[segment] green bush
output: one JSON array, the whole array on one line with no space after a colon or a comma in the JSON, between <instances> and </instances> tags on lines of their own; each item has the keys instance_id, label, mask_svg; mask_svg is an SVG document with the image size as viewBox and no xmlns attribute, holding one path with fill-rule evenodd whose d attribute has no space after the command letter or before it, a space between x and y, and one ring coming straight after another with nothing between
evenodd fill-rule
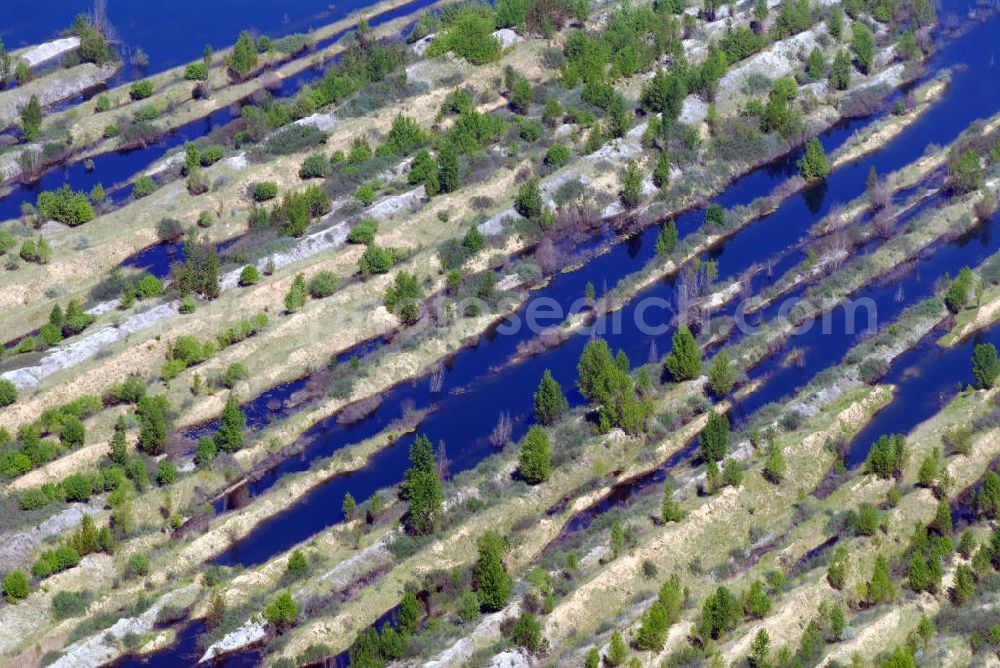
<instances>
[{"instance_id":1,"label":"green bush","mask_svg":"<svg viewBox=\"0 0 1000 668\"><path fill-rule=\"evenodd\" d=\"M169 485L175 482L177 477L177 469L175 464L168 460L164 460L159 463L156 477L157 483L161 486Z\"/></svg>"},{"instance_id":2,"label":"green bush","mask_svg":"<svg viewBox=\"0 0 1000 668\"><path fill-rule=\"evenodd\" d=\"M51 500L47 494L40 488L34 488L22 492L18 497L19 508L26 511L36 510L49 504Z\"/></svg>"},{"instance_id":3,"label":"green bush","mask_svg":"<svg viewBox=\"0 0 1000 668\"><path fill-rule=\"evenodd\" d=\"M501 45L498 39L492 34L496 28L496 24L491 7L470 5L452 13L445 29L436 36L427 50L427 55L431 57L452 51L475 65L479 65L498 60L501 55Z\"/></svg>"},{"instance_id":4,"label":"green bush","mask_svg":"<svg viewBox=\"0 0 1000 668\"><path fill-rule=\"evenodd\" d=\"M160 279L150 274L146 274L136 285L137 292L140 298L145 299L159 296L163 291L163 284Z\"/></svg>"},{"instance_id":5,"label":"green bush","mask_svg":"<svg viewBox=\"0 0 1000 668\"><path fill-rule=\"evenodd\" d=\"M42 192L37 199L36 206L38 216L43 220L53 219L71 226L75 226L88 222L94 218L95 214L85 193L81 191L73 191L67 184L54 191Z\"/></svg>"},{"instance_id":6,"label":"green bush","mask_svg":"<svg viewBox=\"0 0 1000 668\"><path fill-rule=\"evenodd\" d=\"M8 406L14 403L17 399L18 394L16 386L10 380L4 379L0 379L0 407Z\"/></svg>"},{"instance_id":7,"label":"green bush","mask_svg":"<svg viewBox=\"0 0 1000 668\"><path fill-rule=\"evenodd\" d=\"M136 198L141 198L152 194L158 187L153 178L147 175L140 175L135 180L133 187L132 195Z\"/></svg>"},{"instance_id":8,"label":"green bush","mask_svg":"<svg viewBox=\"0 0 1000 668\"><path fill-rule=\"evenodd\" d=\"M89 593L85 591L80 592L60 591L53 596L51 607L53 618L58 621L83 615L86 611L89 605L90 597Z\"/></svg>"},{"instance_id":9,"label":"green bush","mask_svg":"<svg viewBox=\"0 0 1000 668\"><path fill-rule=\"evenodd\" d=\"M301 179L319 178L325 178L329 170L329 162L323 154L315 153L310 155L305 159L300 168L298 174Z\"/></svg>"},{"instance_id":10,"label":"green bush","mask_svg":"<svg viewBox=\"0 0 1000 668\"><path fill-rule=\"evenodd\" d=\"M128 560L125 572L126 577L132 578L137 577L143 577L149 574L151 567L150 561L146 555L140 554L134 554Z\"/></svg>"},{"instance_id":11,"label":"green bush","mask_svg":"<svg viewBox=\"0 0 1000 668\"><path fill-rule=\"evenodd\" d=\"M551 166L556 167L567 161L571 156L570 150L565 145L558 143L549 147L546 153L545 159L545 163Z\"/></svg>"},{"instance_id":12,"label":"green bush","mask_svg":"<svg viewBox=\"0 0 1000 668\"><path fill-rule=\"evenodd\" d=\"M224 157L225 153L224 147L217 145L213 145L207 147L200 152L200 165L204 167L210 166Z\"/></svg>"},{"instance_id":13,"label":"green bush","mask_svg":"<svg viewBox=\"0 0 1000 668\"><path fill-rule=\"evenodd\" d=\"M254 200L258 202L268 201L276 197L278 193L278 187L277 183L268 181L255 184L253 194Z\"/></svg>"},{"instance_id":14,"label":"green bush","mask_svg":"<svg viewBox=\"0 0 1000 668\"><path fill-rule=\"evenodd\" d=\"M92 478L84 473L76 473L70 475L62 481L61 486L65 495L65 499L70 502L79 502L88 501L94 492Z\"/></svg>"},{"instance_id":15,"label":"green bush","mask_svg":"<svg viewBox=\"0 0 1000 668\"><path fill-rule=\"evenodd\" d=\"M246 366L242 363L234 362L228 366L222 377L222 384L227 388L232 389L239 381L248 377L249 372Z\"/></svg>"},{"instance_id":16,"label":"green bush","mask_svg":"<svg viewBox=\"0 0 1000 668\"><path fill-rule=\"evenodd\" d=\"M308 283L308 291L313 298L323 298L332 294L339 285L339 277L335 272L329 271L320 271L311 278Z\"/></svg>"},{"instance_id":17,"label":"green bush","mask_svg":"<svg viewBox=\"0 0 1000 668\"><path fill-rule=\"evenodd\" d=\"M23 571L17 569L7 574L3 581L4 592L9 602L15 603L28 597L29 591L29 585L27 577Z\"/></svg>"},{"instance_id":18,"label":"green bush","mask_svg":"<svg viewBox=\"0 0 1000 668\"><path fill-rule=\"evenodd\" d=\"M203 81L208 79L208 69L205 63L198 61L200 62L191 63L186 66L184 74L185 79Z\"/></svg>"},{"instance_id":19,"label":"green bush","mask_svg":"<svg viewBox=\"0 0 1000 668\"><path fill-rule=\"evenodd\" d=\"M395 256L391 249L380 247L373 243L369 244L359 261L361 271L363 275L387 273L393 266L395 262Z\"/></svg>"},{"instance_id":20,"label":"green bush","mask_svg":"<svg viewBox=\"0 0 1000 668\"><path fill-rule=\"evenodd\" d=\"M135 82L131 86L129 92L130 97L134 100L141 100L150 97L154 91L154 86L153 81L145 80Z\"/></svg>"},{"instance_id":21,"label":"green bush","mask_svg":"<svg viewBox=\"0 0 1000 668\"><path fill-rule=\"evenodd\" d=\"M249 264L244 267L239 276L239 284L243 286L248 286L253 285L259 282L261 277L255 265Z\"/></svg>"},{"instance_id":22,"label":"green bush","mask_svg":"<svg viewBox=\"0 0 1000 668\"><path fill-rule=\"evenodd\" d=\"M378 221L373 218L366 218L354 225L348 233L347 240L349 243L362 244L369 244L373 242L378 228Z\"/></svg>"}]
</instances>

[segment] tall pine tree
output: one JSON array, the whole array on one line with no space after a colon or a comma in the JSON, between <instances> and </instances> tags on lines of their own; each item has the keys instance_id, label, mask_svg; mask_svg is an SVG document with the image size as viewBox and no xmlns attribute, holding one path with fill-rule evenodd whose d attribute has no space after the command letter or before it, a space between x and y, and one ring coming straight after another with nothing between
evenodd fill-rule
<instances>
[{"instance_id":1,"label":"tall pine tree","mask_svg":"<svg viewBox=\"0 0 1000 668\"><path fill-rule=\"evenodd\" d=\"M426 535L433 532L440 518L443 501L443 493L442 484L438 474L433 446L427 436L418 436L410 449L410 467L405 473L400 496L410 505L402 520L404 526L409 533L420 535Z\"/></svg>"},{"instance_id":2,"label":"tall pine tree","mask_svg":"<svg viewBox=\"0 0 1000 668\"><path fill-rule=\"evenodd\" d=\"M540 382L539 387L534 396L534 408L537 421L544 425L551 425L564 412L568 409L568 402L559 383L553 377L550 370L546 369Z\"/></svg>"}]
</instances>

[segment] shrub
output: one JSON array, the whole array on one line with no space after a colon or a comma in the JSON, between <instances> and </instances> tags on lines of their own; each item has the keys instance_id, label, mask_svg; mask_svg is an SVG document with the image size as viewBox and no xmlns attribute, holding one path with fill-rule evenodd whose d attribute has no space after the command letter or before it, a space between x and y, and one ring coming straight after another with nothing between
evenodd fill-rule
<instances>
[{"instance_id":1,"label":"shrub","mask_svg":"<svg viewBox=\"0 0 1000 668\"><path fill-rule=\"evenodd\" d=\"M437 35L427 50L427 55L431 57L453 51L476 66L500 59L501 47L499 40L492 34L496 25L492 8L469 6L455 11L446 28Z\"/></svg>"},{"instance_id":2,"label":"shrub","mask_svg":"<svg viewBox=\"0 0 1000 668\"><path fill-rule=\"evenodd\" d=\"M89 605L90 597L87 591L80 592L60 591L54 595L51 605L53 618L58 621L73 617L81 616L85 613Z\"/></svg>"},{"instance_id":3,"label":"shrub","mask_svg":"<svg viewBox=\"0 0 1000 668\"><path fill-rule=\"evenodd\" d=\"M337 288L339 284L339 277L335 272L329 271L320 271L311 278L308 283L308 291L313 298L323 298L332 294Z\"/></svg>"},{"instance_id":4,"label":"shrub","mask_svg":"<svg viewBox=\"0 0 1000 668\"><path fill-rule=\"evenodd\" d=\"M373 243L369 244L359 261L360 268L363 275L387 273L391 269L395 262L394 252L391 249L380 247Z\"/></svg>"},{"instance_id":5,"label":"shrub","mask_svg":"<svg viewBox=\"0 0 1000 668\"><path fill-rule=\"evenodd\" d=\"M132 195L136 198L141 198L152 194L158 187L153 178L147 175L141 175L136 178L133 186Z\"/></svg>"},{"instance_id":6,"label":"shrub","mask_svg":"<svg viewBox=\"0 0 1000 668\"><path fill-rule=\"evenodd\" d=\"M195 62L187 65L185 69L184 76L186 80L196 80L203 81L208 79L208 70L206 64L203 62Z\"/></svg>"},{"instance_id":7,"label":"shrub","mask_svg":"<svg viewBox=\"0 0 1000 668\"><path fill-rule=\"evenodd\" d=\"M358 188L355 194L355 199L364 207L368 207L374 202L375 196L375 190L373 184L368 183L363 185Z\"/></svg>"},{"instance_id":8,"label":"shrub","mask_svg":"<svg viewBox=\"0 0 1000 668\"><path fill-rule=\"evenodd\" d=\"M5 577L3 581L4 592L9 602L15 603L28 597L29 591L29 583L26 575L22 570L18 569L8 573Z\"/></svg>"},{"instance_id":9,"label":"shrub","mask_svg":"<svg viewBox=\"0 0 1000 668\"><path fill-rule=\"evenodd\" d=\"M277 196L278 192L278 185L274 182L266 181L268 182L260 182L255 184L253 192L253 197L255 201L260 202L271 200Z\"/></svg>"},{"instance_id":10,"label":"shrub","mask_svg":"<svg viewBox=\"0 0 1000 668\"><path fill-rule=\"evenodd\" d=\"M125 572L126 577L130 578L139 577L143 577L149 574L151 567L149 559L145 554L134 554L128 560Z\"/></svg>"},{"instance_id":11,"label":"shrub","mask_svg":"<svg viewBox=\"0 0 1000 668\"><path fill-rule=\"evenodd\" d=\"M237 382L248 377L249 373L247 368L243 363L234 362L228 366L222 377L222 384L227 388L232 389Z\"/></svg>"},{"instance_id":12,"label":"shrub","mask_svg":"<svg viewBox=\"0 0 1000 668\"><path fill-rule=\"evenodd\" d=\"M210 166L224 157L225 151L224 147L217 145L213 145L205 148L200 154L200 165L204 167Z\"/></svg>"},{"instance_id":13,"label":"shrub","mask_svg":"<svg viewBox=\"0 0 1000 668\"><path fill-rule=\"evenodd\" d=\"M67 502L81 502L89 500L94 491L93 486L93 481L91 477L82 473L76 473L70 475L62 481L61 486Z\"/></svg>"},{"instance_id":14,"label":"shrub","mask_svg":"<svg viewBox=\"0 0 1000 668\"><path fill-rule=\"evenodd\" d=\"M73 191L67 184L54 191L41 192L37 200L36 205L38 216L44 220L52 219L71 226L75 226L88 222L94 218L95 214L85 193L81 191Z\"/></svg>"},{"instance_id":15,"label":"shrub","mask_svg":"<svg viewBox=\"0 0 1000 668\"><path fill-rule=\"evenodd\" d=\"M18 394L16 386L10 380L4 379L0 379L0 407L8 406L14 403L17 399Z\"/></svg>"},{"instance_id":16,"label":"shrub","mask_svg":"<svg viewBox=\"0 0 1000 668\"><path fill-rule=\"evenodd\" d=\"M296 622L298 615L298 608L291 596L289 592L285 591L270 600L264 611L264 618L281 632Z\"/></svg>"},{"instance_id":17,"label":"shrub","mask_svg":"<svg viewBox=\"0 0 1000 668\"><path fill-rule=\"evenodd\" d=\"M136 285L136 289L140 298L145 299L159 296L163 291L163 284L160 279L150 274L146 274Z\"/></svg>"},{"instance_id":18,"label":"shrub","mask_svg":"<svg viewBox=\"0 0 1000 668\"><path fill-rule=\"evenodd\" d=\"M301 179L319 178L326 178L329 168L329 162L323 154L315 153L310 155L305 159L300 168L298 174Z\"/></svg>"},{"instance_id":19,"label":"shrub","mask_svg":"<svg viewBox=\"0 0 1000 668\"><path fill-rule=\"evenodd\" d=\"M150 97L154 91L154 84L148 80L136 81L131 86L129 92L130 97L134 100L141 100Z\"/></svg>"},{"instance_id":20,"label":"shrub","mask_svg":"<svg viewBox=\"0 0 1000 668\"><path fill-rule=\"evenodd\" d=\"M173 462L168 460L164 460L159 463L156 477L158 485L165 486L171 484L176 481L177 475L177 469Z\"/></svg>"},{"instance_id":21,"label":"shrub","mask_svg":"<svg viewBox=\"0 0 1000 668\"><path fill-rule=\"evenodd\" d=\"M558 143L553 145L546 151L545 163L551 166L556 167L567 161L571 155L570 151L565 145Z\"/></svg>"},{"instance_id":22,"label":"shrub","mask_svg":"<svg viewBox=\"0 0 1000 668\"><path fill-rule=\"evenodd\" d=\"M243 286L248 286L256 284L260 281L260 275L255 265L249 264L244 267L239 276L239 284Z\"/></svg>"},{"instance_id":23,"label":"shrub","mask_svg":"<svg viewBox=\"0 0 1000 668\"><path fill-rule=\"evenodd\" d=\"M378 228L378 221L373 218L367 218L353 225L348 234L347 239L349 243L362 244L369 244L373 242Z\"/></svg>"}]
</instances>

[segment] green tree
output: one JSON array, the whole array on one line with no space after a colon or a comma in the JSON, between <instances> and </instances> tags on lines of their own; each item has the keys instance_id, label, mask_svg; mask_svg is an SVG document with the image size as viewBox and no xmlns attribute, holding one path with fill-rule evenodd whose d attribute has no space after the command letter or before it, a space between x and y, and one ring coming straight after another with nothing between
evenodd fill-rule
<instances>
[{"instance_id":1,"label":"green tree","mask_svg":"<svg viewBox=\"0 0 1000 668\"><path fill-rule=\"evenodd\" d=\"M522 478L531 485L538 484L549 479L552 468L550 440L545 430L540 425L533 425L521 442L519 460L519 471Z\"/></svg>"},{"instance_id":2,"label":"green tree","mask_svg":"<svg viewBox=\"0 0 1000 668\"><path fill-rule=\"evenodd\" d=\"M730 360L727 349L723 349L714 357L710 366L708 377L709 385L717 397L721 398L727 395L732 389L735 383L736 377L736 372Z\"/></svg>"},{"instance_id":3,"label":"green tree","mask_svg":"<svg viewBox=\"0 0 1000 668\"><path fill-rule=\"evenodd\" d=\"M42 109L39 101L37 95L32 95L27 105L22 109L20 119L21 131L26 141L34 141L38 136L40 131L42 120Z\"/></svg>"},{"instance_id":4,"label":"green tree","mask_svg":"<svg viewBox=\"0 0 1000 668\"><path fill-rule=\"evenodd\" d=\"M623 636L619 630L615 630L612 634L609 646L605 658L606 661L609 666L619 666L623 664L627 656L627 648Z\"/></svg>"},{"instance_id":5,"label":"green tree","mask_svg":"<svg viewBox=\"0 0 1000 668\"><path fill-rule=\"evenodd\" d=\"M505 607L509 599L513 585L513 581L503 565L502 558L507 549L507 542L494 531L489 531L480 538L478 545L478 555L476 563L473 569L473 581L481 606L488 611L499 611Z\"/></svg>"},{"instance_id":6,"label":"green tree","mask_svg":"<svg viewBox=\"0 0 1000 668\"><path fill-rule=\"evenodd\" d=\"M908 583L911 589L916 592L921 592L927 589L929 585L929 575L927 563L920 551L918 550L912 554L909 565L908 572Z\"/></svg>"},{"instance_id":7,"label":"green tree","mask_svg":"<svg viewBox=\"0 0 1000 668\"><path fill-rule=\"evenodd\" d=\"M568 402L559 383L553 377L549 369L545 369L538 388L534 395L534 408L536 420L543 425L552 425L568 408Z\"/></svg>"},{"instance_id":8,"label":"green tree","mask_svg":"<svg viewBox=\"0 0 1000 668\"><path fill-rule=\"evenodd\" d=\"M408 504L408 509L402 520L405 528L412 534L423 535L432 534L440 518L443 502L443 489L437 470L434 449L429 439L425 436L418 436L410 448L410 468L405 472L400 495Z\"/></svg>"},{"instance_id":9,"label":"green tree","mask_svg":"<svg viewBox=\"0 0 1000 668\"><path fill-rule=\"evenodd\" d=\"M767 661L770 649L770 638L765 628L760 628L755 636L750 648L750 653L748 658L750 665L754 668L764 668L769 665Z\"/></svg>"},{"instance_id":10,"label":"green tree","mask_svg":"<svg viewBox=\"0 0 1000 668\"><path fill-rule=\"evenodd\" d=\"M829 78L830 85L835 89L840 90L845 90L850 86L851 72L851 60L847 51L841 48L836 55L830 69Z\"/></svg>"},{"instance_id":11,"label":"green tree","mask_svg":"<svg viewBox=\"0 0 1000 668\"><path fill-rule=\"evenodd\" d=\"M523 183L519 188L515 201L514 207L517 212L524 217L530 219L536 218L541 214L544 205L539 185L539 178L531 178Z\"/></svg>"},{"instance_id":12,"label":"green tree","mask_svg":"<svg viewBox=\"0 0 1000 668\"><path fill-rule=\"evenodd\" d=\"M404 595L399 608L398 622L397 627L401 634L406 635L411 635L418 630L422 615L421 610L421 606L415 594L411 591L407 591Z\"/></svg>"},{"instance_id":13,"label":"green tree","mask_svg":"<svg viewBox=\"0 0 1000 668\"><path fill-rule=\"evenodd\" d=\"M979 389L988 389L993 388L1000 372L1000 362L995 346L991 343L977 343L974 348L972 356L972 371Z\"/></svg>"},{"instance_id":14,"label":"green tree","mask_svg":"<svg viewBox=\"0 0 1000 668\"><path fill-rule=\"evenodd\" d=\"M719 586L716 591L705 599L701 617L697 628L704 638L718 639L737 623L740 615L740 604L734 595L724 586Z\"/></svg>"},{"instance_id":15,"label":"green tree","mask_svg":"<svg viewBox=\"0 0 1000 668\"><path fill-rule=\"evenodd\" d=\"M957 606L961 606L970 601L975 594L975 578L971 569L966 564L959 564L956 569L950 594L952 602Z\"/></svg>"},{"instance_id":16,"label":"green tree","mask_svg":"<svg viewBox=\"0 0 1000 668\"><path fill-rule=\"evenodd\" d=\"M655 601L641 616L640 625L636 639L636 644L639 649L649 651L658 652L662 650L666 639L669 626L666 613L659 601Z\"/></svg>"},{"instance_id":17,"label":"green tree","mask_svg":"<svg viewBox=\"0 0 1000 668\"><path fill-rule=\"evenodd\" d=\"M835 40L839 40L841 38L843 31L843 13L839 6L833 6L827 19L827 28L829 33Z\"/></svg>"},{"instance_id":18,"label":"green tree","mask_svg":"<svg viewBox=\"0 0 1000 668\"><path fill-rule=\"evenodd\" d=\"M802 176L809 181L825 178L829 173L829 164L824 150L818 138L811 138L807 144L804 155L798 161L797 165Z\"/></svg>"},{"instance_id":19,"label":"green tree","mask_svg":"<svg viewBox=\"0 0 1000 668\"><path fill-rule=\"evenodd\" d=\"M662 225L655 244L655 251L657 255L664 256L672 253L676 245L678 238L678 232L675 221L672 219Z\"/></svg>"},{"instance_id":20,"label":"green tree","mask_svg":"<svg viewBox=\"0 0 1000 668\"><path fill-rule=\"evenodd\" d=\"M653 175L653 182L658 188L663 189L669 186L671 166L670 158L668 150L664 149L659 153Z\"/></svg>"},{"instance_id":21,"label":"green tree","mask_svg":"<svg viewBox=\"0 0 1000 668\"><path fill-rule=\"evenodd\" d=\"M304 554L301 550L295 549L290 555L286 564L285 575L291 579L297 579L302 577L308 572L308 562Z\"/></svg>"},{"instance_id":22,"label":"green tree","mask_svg":"<svg viewBox=\"0 0 1000 668\"><path fill-rule=\"evenodd\" d=\"M679 522L683 517L683 511L678 501L673 498L673 489L669 482L665 487L663 499L661 505L661 518L664 523L669 522Z\"/></svg>"},{"instance_id":23,"label":"green tree","mask_svg":"<svg viewBox=\"0 0 1000 668\"><path fill-rule=\"evenodd\" d=\"M264 618L281 633L295 623L298 618L298 607L287 590L272 598L264 610Z\"/></svg>"},{"instance_id":24,"label":"green tree","mask_svg":"<svg viewBox=\"0 0 1000 668\"><path fill-rule=\"evenodd\" d=\"M825 68L825 63L822 52L819 47L814 47L807 58L806 69L807 76L814 80L818 80L823 76Z\"/></svg>"},{"instance_id":25,"label":"green tree","mask_svg":"<svg viewBox=\"0 0 1000 668\"><path fill-rule=\"evenodd\" d=\"M254 41L249 32L244 31L240 35L237 43L227 61L227 65L237 78L241 80L246 78L253 70L257 63L258 55Z\"/></svg>"},{"instance_id":26,"label":"green tree","mask_svg":"<svg viewBox=\"0 0 1000 668\"><path fill-rule=\"evenodd\" d=\"M701 374L701 352L690 329L686 325L680 324L672 337L672 348L665 361L665 367L676 382L694 379Z\"/></svg>"},{"instance_id":27,"label":"green tree","mask_svg":"<svg viewBox=\"0 0 1000 668\"><path fill-rule=\"evenodd\" d=\"M954 156L949 160L948 167L949 177L952 188L957 194L964 194L975 191L981 187L983 182L983 173L979 157L971 148L966 150Z\"/></svg>"},{"instance_id":28,"label":"green tree","mask_svg":"<svg viewBox=\"0 0 1000 668\"><path fill-rule=\"evenodd\" d=\"M841 546L836 549L833 557L828 567L827 579L830 585L835 589L840 590L846 582L847 570L849 566L849 555L845 547Z\"/></svg>"},{"instance_id":29,"label":"green tree","mask_svg":"<svg viewBox=\"0 0 1000 668\"><path fill-rule=\"evenodd\" d=\"M622 189L620 195L621 203L628 209L634 208L640 204L642 200L642 173L638 165L635 160L630 160L627 164L622 180Z\"/></svg>"},{"instance_id":30,"label":"green tree","mask_svg":"<svg viewBox=\"0 0 1000 668\"><path fill-rule=\"evenodd\" d=\"M240 449L244 443L244 437L243 430L246 424L246 415L240 407L236 394L230 391L221 415L219 427L214 439L218 450L231 453Z\"/></svg>"},{"instance_id":31,"label":"green tree","mask_svg":"<svg viewBox=\"0 0 1000 668\"><path fill-rule=\"evenodd\" d=\"M711 410L706 424L699 437L699 444L701 456L707 461L718 462L725 456L728 447L729 433L729 422L727 416Z\"/></svg>"},{"instance_id":32,"label":"green tree","mask_svg":"<svg viewBox=\"0 0 1000 668\"><path fill-rule=\"evenodd\" d=\"M786 468L786 464L782 449L777 443L770 446L769 452L764 465L763 474L766 479L774 484L780 484L784 477Z\"/></svg>"},{"instance_id":33,"label":"green tree","mask_svg":"<svg viewBox=\"0 0 1000 668\"><path fill-rule=\"evenodd\" d=\"M516 621L512 630L511 636L514 643L526 649L533 654L541 651L548 645L543 636L541 625L532 613L524 611Z\"/></svg>"},{"instance_id":34,"label":"green tree","mask_svg":"<svg viewBox=\"0 0 1000 668\"><path fill-rule=\"evenodd\" d=\"M456 191L460 186L460 174L457 149L449 142L444 145L439 151L438 159L437 178L436 188L435 192L439 191L446 193ZM432 186L428 184L427 188L429 192L432 188Z\"/></svg>"},{"instance_id":35,"label":"green tree","mask_svg":"<svg viewBox=\"0 0 1000 668\"><path fill-rule=\"evenodd\" d=\"M577 367L579 379L578 384L581 394L599 408L599 426L603 433L615 427L621 427L627 434L639 434L643 429L651 407L639 402L632 380L627 369L613 359L606 341L602 339L596 339L589 342L582 353Z\"/></svg>"},{"instance_id":36,"label":"green tree","mask_svg":"<svg viewBox=\"0 0 1000 668\"><path fill-rule=\"evenodd\" d=\"M852 33L851 48L857 60L859 70L865 74L869 74L874 64L875 48L875 42L873 34L867 26L861 21L856 21L852 23Z\"/></svg>"},{"instance_id":37,"label":"green tree","mask_svg":"<svg viewBox=\"0 0 1000 668\"><path fill-rule=\"evenodd\" d=\"M342 512L345 518L349 521L354 520L356 516L357 506L355 498L348 491L344 496L342 504Z\"/></svg>"},{"instance_id":38,"label":"green tree","mask_svg":"<svg viewBox=\"0 0 1000 668\"><path fill-rule=\"evenodd\" d=\"M865 590L865 595L869 604L874 604L890 602L896 597L896 589L893 583L890 575L888 562L884 555L878 555L875 562L871 579L866 583Z\"/></svg>"},{"instance_id":39,"label":"green tree","mask_svg":"<svg viewBox=\"0 0 1000 668\"><path fill-rule=\"evenodd\" d=\"M933 528L937 530L941 535L946 536L952 533L954 527L949 504L946 499L941 499L938 503L934 519L932 523Z\"/></svg>"},{"instance_id":40,"label":"green tree","mask_svg":"<svg viewBox=\"0 0 1000 668\"><path fill-rule=\"evenodd\" d=\"M167 398L163 395L153 396L146 395L137 403L136 412L140 425L140 431L138 443L138 448L150 455L158 455L163 453L166 445L168 430L166 415L169 406Z\"/></svg>"}]
</instances>

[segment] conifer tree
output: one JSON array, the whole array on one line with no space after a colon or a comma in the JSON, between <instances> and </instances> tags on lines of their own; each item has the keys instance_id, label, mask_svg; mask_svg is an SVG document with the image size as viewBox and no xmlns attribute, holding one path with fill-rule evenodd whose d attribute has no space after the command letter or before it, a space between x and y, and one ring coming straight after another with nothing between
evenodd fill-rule
<instances>
[{"instance_id":1,"label":"conifer tree","mask_svg":"<svg viewBox=\"0 0 1000 668\"><path fill-rule=\"evenodd\" d=\"M550 370L546 369L540 382L539 387L534 396L534 407L536 420L543 425L552 425L568 408L568 402L559 383L553 377Z\"/></svg>"},{"instance_id":2,"label":"conifer tree","mask_svg":"<svg viewBox=\"0 0 1000 668\"><path fill-rule=\"evenodd\" d=\"M473 581L481 606L488 611L497 611L505 607L509 599L513 584L511 576L507 572L502 561L502 557L507 548L506 541L493 531L489 531L480 538L478 546L478 558L473 570Z\"/></svg>"},{"instance_id":3,"label":"conifer tree","mask_svg":"<svg viewBox=\"0 0 1000 668\"><path fill-rule=\"evenodd\" d=\"M218 450L231 453L240 449L244 443L244 436L243 432L246 422L246 415L240 407L236 394L231 392L228 396L220 420L220 425L214 439Z\"/></svg>"},{"instance_id":4,"label":"conifer tree","mask_svg":"<svg viewBox=\"0 0 1000 668\"><path fill-rule=\"evenodd\" d=\"M538 484L545 481L550 477L552 468L551 455L551 444L547 433L540 425L533 425L522 441L519 460L519 472L523 479L530 484Z\"/></svg>"},{"instance_id":5,"label":"conifer tree","mask_svg":"<svg viewBox=\"0 0 1000 668\"><path fill-rule=\"evenodd\" d=\"M426 535L434 531L439 520L443 502L443 489L437 470L433 446L427 436L418 436L410 449L410 468L405 472L401 490L401 497L408 503L409 507L402 521L406 530L413 534Z\"/></svg>"},{"instance_id":6,"label":"conifer tree","mask_svg":"<svg viewBox=\"0 0 1000 668\"><path fill-rule=\"evenodd\" d=\"M665 368L677 382L694 379L701 374L701 352L689 328L681 323L672 337L672 348L666 359Z\"/></svg>"}]
</instances>

